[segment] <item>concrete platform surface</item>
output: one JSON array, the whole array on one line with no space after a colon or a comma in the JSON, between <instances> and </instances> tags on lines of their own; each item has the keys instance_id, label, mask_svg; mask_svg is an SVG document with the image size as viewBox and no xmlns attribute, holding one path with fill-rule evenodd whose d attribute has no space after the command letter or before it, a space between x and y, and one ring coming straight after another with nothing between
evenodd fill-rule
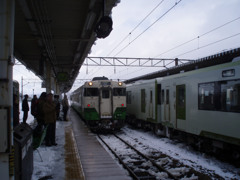
<instances>
[{"instance_id":1,"label":"concrete platform surface","mask_svg":"<svg viewBox=\"0 0 240 180\"><path fill-rule=\"evenodd\" d=\"M73 109L70 109L68 116L70 121L72 121L72 126L74 135L76 142L81 164L83 169L84 175L86 180L128 180L132 179L127 173L127 171L120 166L110 155L102 146L98 141L95 135L88 129L84 123Z\"/></svg>"}]
</instances>

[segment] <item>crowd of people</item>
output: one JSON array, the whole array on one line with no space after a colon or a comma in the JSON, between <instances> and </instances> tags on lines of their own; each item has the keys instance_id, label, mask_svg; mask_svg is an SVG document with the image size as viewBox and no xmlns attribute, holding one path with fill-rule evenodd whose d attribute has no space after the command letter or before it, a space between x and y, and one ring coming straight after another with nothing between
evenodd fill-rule
<instances>
[{"instance_id":1,"label":"crowd of people","mask_svg":"<svg viewBox=\"0 0 240 180\"><path fill-rule=\"evenodd\" d=\"M28 113L31 109L31 113L37 121L37 125L35 129L34 129L38 134L42 128L46 128L45 145L48 146L55 146L57 145L55 136L56 132L56 121L59 120L67 121L67 114L69 107L69 105L67 97L65 94L63 99L60 104L59 95L54 95L50 93L43 92L38 99L36 95L34 95L31 101L31 106L29 109L28 100L28 95L24 95L24 98L22 102L23 119L23 123L27 123ZM61 103L62 105L63 117L60 117Z\"/></svg>"}]
</instances>

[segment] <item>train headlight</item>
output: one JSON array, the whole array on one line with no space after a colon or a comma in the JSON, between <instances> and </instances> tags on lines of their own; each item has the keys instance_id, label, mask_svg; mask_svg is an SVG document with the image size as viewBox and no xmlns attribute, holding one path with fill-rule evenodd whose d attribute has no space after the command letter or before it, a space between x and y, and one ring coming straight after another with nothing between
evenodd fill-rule
<instances>
[{"instance_id":1,"label":"train headlight","mask_svg":"<svg viewBox=\"0 0 240 180\"><path fill-rule=\"evenodd\" d=\"M122 82L118 82L118 85L121 86L122 86L123 83Z\"/></svg>"},{"instance_id":2,"label":"train headlight","mask_svg":"<svg viewBox=\"0 0 240 180\"><path fill-rule=\"evenodd\" d=\"M88 85L91 86L94 84L91 82L89 82Z\"/></svg>"}]
</instances>

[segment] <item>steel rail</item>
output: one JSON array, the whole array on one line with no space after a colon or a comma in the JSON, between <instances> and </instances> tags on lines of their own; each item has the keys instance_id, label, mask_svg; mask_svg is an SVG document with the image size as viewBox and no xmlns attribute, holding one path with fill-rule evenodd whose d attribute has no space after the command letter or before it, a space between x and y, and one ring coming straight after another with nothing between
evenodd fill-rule
<instances>
[{"instance_id":1,"label":"steel rail","mask_svg":"<svg viewBox=\"0 0 240 180\"><path fill-rule=\"evenodd\" d=\"M141 156L148 160L161 171L162 171L166 172L169 176L175 180L177 180L177 177L176 177L171 173L161 166L159 165L153 160L145 155L139 151L134 147L124 140L115 134L113 134L113 135L124 143L135 151Z\"/></svg>"},{"instance_id":2,"label":"steel rail","mask_svg":"<svg viewBox=\"0 0 240 180\"><path fill-rule=\"evenodd\" d=\"M122 164L123 165L126 170L127 168L127 170L134 179L140 180L136 175L123 161L116 153L107 143L103 140L99 134L97 134L98 137L104 144L112 153L119 161L121 165Z\"/></svg>"}]
</instances>

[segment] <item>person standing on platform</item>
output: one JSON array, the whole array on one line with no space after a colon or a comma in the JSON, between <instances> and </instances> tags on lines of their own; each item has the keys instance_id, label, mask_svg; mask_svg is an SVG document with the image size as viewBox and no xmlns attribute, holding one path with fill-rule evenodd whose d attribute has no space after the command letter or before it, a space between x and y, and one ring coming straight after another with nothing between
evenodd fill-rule
<instances>
[{"instance_id":1,"label":"person standing on platform","mask_svg":"<svg viewBox=\"0 0 240 180\"><path fill-rule=\"evenodd\" d=\"M57 144L55 140L56 126L55 127L56 121L56 107L54 102L53 101L53 95L52 93L48 93L46 101L43 106L44 120L46 126L48 126L45 139L46 142L46 146L50 146L54 145L56 146Z\"/></svg>"},{"instance_id":2,"label":"person standing on platform","mask_svg":"<svg viewBox=\"0 0 240 180\"><path fill-rule=\"evenodd\" d=\"M38 100L36 95L34 95L32 100L31 103L31 113L34 117L35 119L37 115L37 108Z\"/></svg>"},{"instance_id":3,"label":"person standing on platform","mask_svg":"<svg viewBox=\"0 0 240 180\"><path fill-rule=\"evenodd\" d=\"M26 95L28 94L24 95L24 99L22 103L23 118L23 123L26 123L28 116L29 107L28 102L28 95Z\"/></svg>"},{"instance_id":4,"label":"person standing on platform","mask_svg":"<svg viewBox=\"0 0 240 180\"><path fill-rule=\"evenodd\" d=\"M66 94L64 94L64 99L62 101L63 110L64 116L63 120L66 121L67 121L66 116L67 118L67 114L69 107L68 99Z\"/></svg>"},{"instance_id":5,"label":"person standing on platform","mask_svg":"<svg viewBox=\"0 0 240 180\"><path fill-rule=\"evenodd\" d=\"M60 109L59 95L54 95L54 101L56 108L56 119L58 120L59 119Z\"/></svg>"},{"instance_id":6,"label":"person standing on platform","mask_svg":"<svg viewBox=\"0 0 240 180\"><path fill-rule=\"evenodd\" d=\"M46 92L42 92L38 100L37 109L37 114L36 116L39 127L40 126L44 125L44 118L43 107L46 101L47 94Z\"/></svg>"}]
</instances>

